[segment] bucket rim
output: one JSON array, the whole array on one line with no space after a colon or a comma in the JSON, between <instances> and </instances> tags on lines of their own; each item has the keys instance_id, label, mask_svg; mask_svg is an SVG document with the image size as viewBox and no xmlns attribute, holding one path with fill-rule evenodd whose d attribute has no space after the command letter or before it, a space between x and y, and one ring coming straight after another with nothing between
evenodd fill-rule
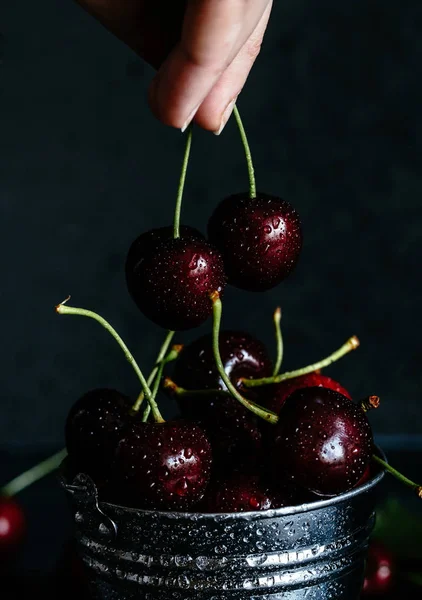
<instances>
[{"instance_id":1,"label":"bucket rim","mask_svg":"<svg viewBox=\"0 0 422 600\"><path fill-rule=\"evenodd\" d=\"M380 483L385 474L385 469L379 468L378 472L368 481L358 487L338 495L311 502L261 511L253 511L222 513L210 513L182 511L170 511L135 508L104 501L98 499L98 506L125 511L133 515L153 515L158 518L199 521L259 520L299 514L330 507L345 502L368 492ZM62 462L58 471L58 478L61 485L71 496L77 487L72 483L68 482L64 473L64 468L67 460L67 456ZM375 451L384 461L388 462L385 454L379 446L374 446ZM95 482L92 482L92 486L96 490ZM80 486L80 492L84 487Z\"/></svg>"}]
</instances>

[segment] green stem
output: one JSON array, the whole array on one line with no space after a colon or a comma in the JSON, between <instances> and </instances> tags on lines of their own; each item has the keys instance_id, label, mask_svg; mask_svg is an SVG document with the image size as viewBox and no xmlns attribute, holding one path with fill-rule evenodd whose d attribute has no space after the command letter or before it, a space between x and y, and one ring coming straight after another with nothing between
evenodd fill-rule
<instances>
[{"instance_id":1,"label":"green stem","mask_svg":"<svg viewBox=\"0 0 422 600\"><path fill-rule=\"evenodd\" d=\"M274 324L275 328L276 342L276 350L277 352L276 357L276 361L273 372L273 376L277 376L279 372L283 359L283 340L280 323L281 321L281 310L279 306L275 311L273 317Z\"/></svg>"},{"instance_id":2,"label":"green stem","mask_svg":"<svg viewBox=\"0 0 422 600\"><path fill-rule=\"evenodd\" d=\"M90 310L67 306L65 304L70 298L70 296L63 302L55 307L58 314L69 315L76 315L83 316L94 319L108 331L116 341L125 354L126 358L131 365L138 377L146 397L151 406L151 408L155 421L160 423L164 422L156 402L152 399L151 391L142 373L133 356L124 342L114 329L104 318Z\"/></svg>"},{"instance_id":3,"label":"green stem","mask_svg":"<svg viewBox=\"0 0 422 600\"><path fill-rule=\"evenodd\" d=\"M154 383L152 390L152 396L155 401L160 385L162 377L165 364L162 360L160 364L159 364ZM150 405L148 404L145 409L143 413L142 420L145 424L148 420L150 412Z\"/></svg>"},{"instance_id":4,"label":"green stem","mask_svg":"<svg viewBox=\"0 0 422 600\"><path fill-rule=\"evenodd\" d=\"M261 418L274 424L278 422L278 416L274 413L248 400L241 395L233 385L226 373L224 368L219 349L219 336L222 312L222 304L218 291L211 293L211 299L213 303L213 319L212 340L214 357L218 371L227 388L234 398L238 400L243 406Z\"/></svg>"},{"instance_id":5,"label":"green stem","mask_svg":"<svg viewBox=\"0 0 422 600\"><path fill-rule=\"evenodd\" d=\"M168 389L177 396L185 397L208 396L231 396L230 392L226 390L216 389L196 389L192 390L183 388L179 386L170 378L166 377L164 381L164 388Z\"/></svg>"},{"instance_id":6,"label":"green stem","mask_svg":"<svg viewBox=\"0 0 422 600\"><path fill-rule=\"evenodd\" d=\"M414 490L419 498L422 499L422 487L406 477L386 462L374 454L372 457L375 462L382 466L385 470L391 474L396 478L402 483Z\"/></svg>"},{"instance_id":7,"label":"green stem","mask_svg":"<svg viewBox=\"0 0 422 600\"><path fill-rule=\"evenodd\" d=\"M66 449L63 449L21 474L0 488L0 495L9 497L13 496L58 468L65 457L66 457L67 453Z\"/></svg>"},{"instance_id":8,"label":"green stem","mask_svg":"<svg viewBox=\"0 0 422 600\"><path fill-rule=\"evenodd\" d=\"M233 111L237 124L242 142L245 152L248 170L249 182L249 195L251 199L256 198L256 186L254 170L251 153L246 134L240 115L239 110L235 104Z\"/></svg>"},{"instance_id":9,"label":"green stem","mask_svg":"<svg viewBox=\"0 0 422 600\"><path fill-rule=\"evenodd\" d=\"M158 392L162 377L163 372L165 365L177 359L183 347L182 345L175 345L166 357L161 360L158 366L153 390L152 391L152 395L155 401L156 396ZM145 408L142 418L142 422L147 422L151 409L149 403Z\"/></svg>"},{"instance_id":10,"label":"green stem","mask_svg":"<svg viewBox=\"0 0 422 600\"><path fill-rule=\"evenodd\" d=\"M189 125L188 129L186 133L187 136L185 149L178 189L176 203L174 218L174 237L175 239L180 237L180 221L183 193L188 165L191 146L192 138L192 125Z\"/></svg>"},{"instance_id":11,"label":"green stem","mask_svg":"<svg viewBox=\"0 0 422 600\"><path fill-rule=\"evenodd\" d=\"M163 360L168 350L170 344L175 333L174 331L168 331L168 332L157 356L156 363L147 380L148 387L150 387L154 381L158 371L160 362ZM141 406L145 396L143 389L132 407L132 413L137 413Z\"/></svg>"},{"instance_id":12,"label":"green stem","mask_svg":"<svg viewBox=\"0 0 422 600\"><path fill-rule=\"evenodd\" d=\"M330 365L358 347L360 342L356 336L352 336L346 343L333 353L324 359L306 367L296 370L288 372L275 376L257 379L242 379L242 384L246 387L258 387L263 385L267 385L280 382L291 379L311 373Z\"/></svg>"}]
</instances>

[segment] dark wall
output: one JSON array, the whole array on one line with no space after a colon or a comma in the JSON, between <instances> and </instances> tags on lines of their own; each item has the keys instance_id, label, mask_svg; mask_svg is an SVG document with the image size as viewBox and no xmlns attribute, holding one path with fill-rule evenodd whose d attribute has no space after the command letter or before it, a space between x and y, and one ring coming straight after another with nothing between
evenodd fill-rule
<instances>
[{"instance_id":1,"label":"dark wall","mask_svg":"<svg viewBox=\"0 0 422 600\"><path fill-rule=\"evenodd\" d=\"M252 146L259 189L283 196L293 203L302 216L305 242L299 267L285 283L267 294L252 294L231 289L225 295L224 324L253 332L274 348L271 315L275 305L282 305L287 368L301 366L325 356L355 333L361 340L361 348L329 370L358 398L370 393L382 396L382 408L370 416L378 435L422 435L422 418L420 352L422 137L420 66L422 62L422 8L419 0L336 2L332 0L280 0L276 4L261 56L238 102ZM111 385L135 395L138 381L114 341L92 320L55 315L53 306L72 293L72 304L96 310L115 325L147 373L164 334L136 311L126 291L122 269L128 245L139 232L171 221L183 146L183 135L156 122L148 110L145 93L153 72L72 2L2 0L0 8L0 116L1 370L0 444L9 445L62 445L64 420L72 402L88 388ZM244 158L234 122L218 137L196 130L183 210L183 221L205 230L208 216L222 196L248 187ZM178 338L184 342L209 329L211 323Z\"/></svg>"}]
</instances>

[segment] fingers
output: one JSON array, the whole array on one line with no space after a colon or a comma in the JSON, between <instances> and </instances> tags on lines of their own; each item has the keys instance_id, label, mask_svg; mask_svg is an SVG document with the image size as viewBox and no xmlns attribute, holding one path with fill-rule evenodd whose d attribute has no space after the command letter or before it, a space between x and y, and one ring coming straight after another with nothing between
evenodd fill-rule
<instances>
[{"instance_id":1,"label":"fingers","mask_svg":"<svg viewBox=\"0 0 422 600\"><path fill-rule=\"evenodd\" d=\"M190 0L187 7L181 41L174 49L161 68L150 89L149 98L152 110L161 121L171 126L184 129L195 116L203 102L212 91L210 99L198 115L199 121L204 128L217 131L221 128L221 117L227 103L237 96L245 81L256 57L268 19L271 7L271 0Z\"/></svg>"},{"instance_id":2,"label":"fingers","mask_svg":"<svg viewBox=\"0 0 422 600\"><path fill-rule=\"evenodd\" d=\"M215 85L204 100L195 116L195 122L200 126L214 132L217 136L221 133L230 117L236 100L246 81L252 67L259 53L270 15L272 7L272 0L265 10L255 30L243 46L236 57L223 73Z\"/></svg>"}]
</instances>

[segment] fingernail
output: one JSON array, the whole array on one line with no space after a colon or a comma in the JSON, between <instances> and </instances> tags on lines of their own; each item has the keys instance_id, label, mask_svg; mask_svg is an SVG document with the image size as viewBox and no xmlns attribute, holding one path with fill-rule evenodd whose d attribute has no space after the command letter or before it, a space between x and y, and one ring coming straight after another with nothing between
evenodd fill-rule
<instances>
[{"instance_id":1,"label":"fingernail","mask_svg":"<svg viewBox=\"0 0 422 600\"><path fill-rule=\"evenodd\" d=\"M230 102L222 114L219 130L213 132L216 136L220 135L224 128L232 113L235 103L236 105L237 98L237 97L230 101Z\"/></svg>"},{"instance_id":2,"label":"fingernail","mask_svg":"<svg viewBox=\"0 0 422 600\"><path fill-rule=\"evenodd\" d=\"M195 116L200 106L200 104L198 104L192 111L189 115L189 116L183 125L181 129L182 134L187 128L190 124Z\"/></svg>"}]
</instances>

